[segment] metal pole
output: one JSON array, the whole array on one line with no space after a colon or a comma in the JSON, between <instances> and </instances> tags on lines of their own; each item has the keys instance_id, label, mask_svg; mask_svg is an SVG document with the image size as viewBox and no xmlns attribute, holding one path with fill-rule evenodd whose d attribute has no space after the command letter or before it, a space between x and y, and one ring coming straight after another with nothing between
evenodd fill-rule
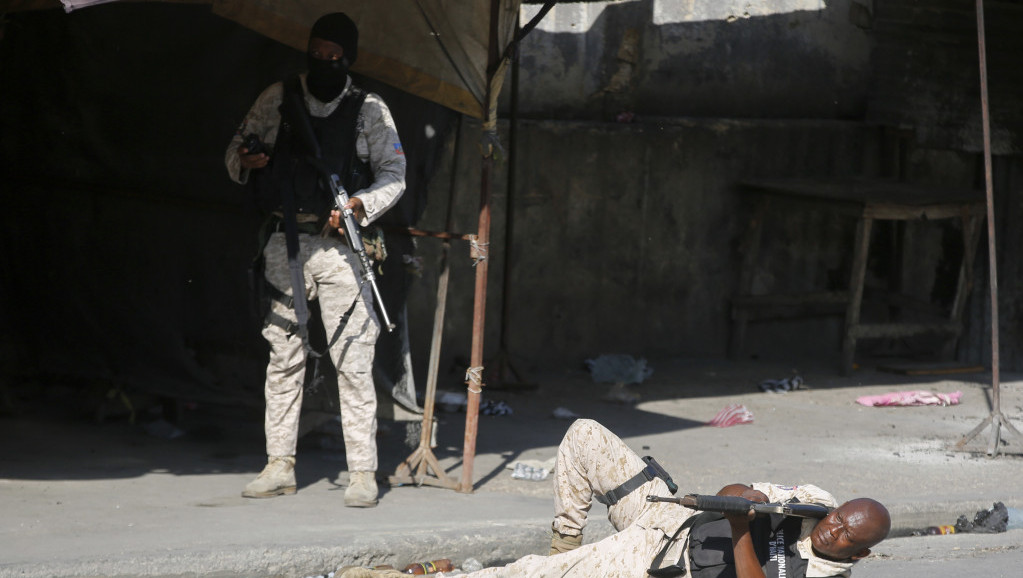
<instances>
[{"instance_id":1,"label":"metal pole","mask_svg":"<svg viewBox=\"0 0 1023 578\"><path fill-rule=\"evenodd\" d=\"M480 204L477 237L475 241L476 275L470 369L467 373L467 395L466 424L464 436L462 477L458 492L473 493L473 469L478 429L478 416L483 384L483 349L486 300L491 211L490 204L494 164L492 139L496 140L496 108L493 102L497 95L493 94L493 76L499 68L500 58L498 47L498 35L500 15L500 0L491 0L491 16L489 36L487 79L483 129Z\"/></svg>"},{"instance_id":2,"label":"metal pole","mask_svg":"<svg viewBox=\"0 0 1023 578\"><path fill-rule=\"evenodd\" d=\"M985 175L989 265L989 276L991 307L991 326L993 410L1000 413L999 340L998 296L997 269L993 191L993 179L988 91L984 13L984 0L977 0L978 51L979 59Z\"/></svg>"},{"instance_id":3,"label":"metal pole","mask_svg":"<svg viewBox=\"0 0 1023 578\"><path fill-rule=\"evenodd\" d=\"M993 180L987 74L984 14L984 0L976 0L976 7L982 114L983 144L984 151L989 267L989 276L991 311L991 335L992 405L990 415L956 444L956 448L960 449L990 423L992 430L992 437L987 453L992 456L998 454L1001 438L1001 426L1005 425L1008 431L1018 438L1023 437L1002 414L1000 409L999 332L997 267L993 191Z\"/></svg>"}]
</instances>

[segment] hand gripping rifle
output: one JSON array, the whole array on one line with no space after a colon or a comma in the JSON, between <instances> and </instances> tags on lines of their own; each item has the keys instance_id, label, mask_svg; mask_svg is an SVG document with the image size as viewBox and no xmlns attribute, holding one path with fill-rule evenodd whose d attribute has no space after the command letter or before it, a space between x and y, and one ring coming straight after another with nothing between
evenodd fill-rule
<instances>
[{"instance_id":1,"label":"hand gripping rifle","mask_svg":"<svg viewBox=\"0 0 1023 578\"><path fill-rule=\"evenodd\" d=\"M738 496L726 496L690 494L679 498L672 498L650 495L646 498L648 502L672 502L696 510L719 512L725 514L747 514L752 511L759 515L778 514L796 517L821 519L828 515L833 508L817 504L791 503L764 503L754 502Z\"/></svg>"},{"instance_id":2,"label":"hand gripping rifle","mask_svg":"<svg viewBox=\"0 0 1023 578\"><path fill-rule=\"evenodd\" d=\"M383 318L384 324L388 332L392 332L395 326L390 320L382 299L376 280L376 276L362 238L360 229L354 217L353 211L346 207L350 199L337 174L330 173L328 179L338 208L342 213L345 230L345 235L353 252L358 256L363 281L368 282L371 286L373 294Z\"/></svg>"}]
</instances>

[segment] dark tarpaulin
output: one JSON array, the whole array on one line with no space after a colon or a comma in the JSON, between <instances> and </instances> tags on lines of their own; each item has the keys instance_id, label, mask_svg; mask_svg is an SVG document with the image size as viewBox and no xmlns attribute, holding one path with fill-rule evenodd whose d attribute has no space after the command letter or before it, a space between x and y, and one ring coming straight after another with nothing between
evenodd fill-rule
<instances>
[{"instance_id":1,"label":"dark tarpaulin","mask_svg":"<svg viewBox=\"0 0 1023 578\"><path fill-rule=\"evenodd\" d=\"M262 89L304 66L304 54L212 14L208 4L116 3L79 11L45 10L9 14L0 48L0 149L4 187L0 252L4 368L7 377L44 376L103 382L175 398L261 405L266 346L258 332L262 324L251 302L248 269L255 250L259 218L247 201L244 188L229 181L222 157L235 128ZM361 77L359 84L382 95L393 111L408 158L408 188L399 206L384 217L389 225L412 225L425 208L427 183L446 134L458 115L444 107ZM390 312L401 312L407 281L401 255L415 252L409 237L389 234L389 256L380 283ZM380 339L378 373L395 384L405 379L399 330ZM402 405L416 407L406 394Z\"/></svg>"}]
</instances>

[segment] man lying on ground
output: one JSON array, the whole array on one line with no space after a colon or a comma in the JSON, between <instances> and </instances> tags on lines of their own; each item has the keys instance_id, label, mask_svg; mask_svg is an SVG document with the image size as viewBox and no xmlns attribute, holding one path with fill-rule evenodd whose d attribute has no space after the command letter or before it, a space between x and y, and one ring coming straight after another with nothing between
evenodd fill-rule
<instances>
[{"instance_id":1,"label":"man lying on ground","mask_svg":"<svg viewBox=\"0 0 1023 578\"><path fill-rule=\"evenodd\" d=\"M690 577L725 576L748 578L765 576L765 569L773 576L806 577L848 576L854 563L870 554L870 548L886 538L891 526L890 514L882 504L867 498L855 499L839 506L833 496L813 485L788 487L765 483L728 485L718 495L740 496L755 502L785 502L795 500L837 507L823 519L731 515L722 520L683 528L699 512L672 503L647 501L646 495L670 496L668 485L659 477L648 478L648 465L617 436L595 421L582 419L572 424L559 446L555 474L555 513L550 556L527 556L508 565L467 574L473 577L530 577L534 576L627 577L665 576L680 575L683 568ZM582 535L593 498L608 505L608 518L618 533L582 547Z\"/></svg>"},{"instance_id":2,"label":"man lying on ground","mask_svg":"<svg viewBox=\"0 0 1023 578\"><path fill-rule=\"evenodd\" d=\"M593 420L581 419L572 424L559 446L555 471L555 506L550 555L529 555L502 567L489 568L461 575L476 578L493 577L668 578L683 576L694 578L788 578L849 576L854 563L870 554L870 548L886 538L892 524L888 510L880 503L868 498L858 498L839 505L832 495L813 485L787 487L768 483L732 484L721 489L717 495L742 497L754 502L798 502L835 508L822 519L744 514L712 516L670 502L648 501L647 496L669 497L671 493L665 480L617 436ZM608 518L617 532L602 540L582 546L582 536L593 499L608 505Z\"/></svg>"}]
</instances>

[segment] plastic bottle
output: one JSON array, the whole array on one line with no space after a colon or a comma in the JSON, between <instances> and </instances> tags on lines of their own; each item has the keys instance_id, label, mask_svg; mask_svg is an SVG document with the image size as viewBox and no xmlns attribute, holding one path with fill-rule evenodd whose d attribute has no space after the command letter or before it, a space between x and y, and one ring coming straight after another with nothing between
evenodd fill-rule
<instances>
[{"instance_id":1,"label":"plastic bottle","mask_svg":"<svg viewBox=\"0 0 1023 578\"><path fill-rule=\"evenodd\" d=\"M405 574L420 575L432 574L439 572L448 572L454 569L453 565L450 559L439 559L437 560L410 564L403 570Z\"/></svg>"},{"instance_id":2,"label":"plastic bottle","mask_svg":"<svg viewBox=\"0 0 1023 578\"><path fill-rule=\"evenodd\" d=\"M931 526L925 529L925 533L929 535L941 535L954 534L956 530L954 525L941 525L939 526Z\"/></svg>"}]
</instances>

